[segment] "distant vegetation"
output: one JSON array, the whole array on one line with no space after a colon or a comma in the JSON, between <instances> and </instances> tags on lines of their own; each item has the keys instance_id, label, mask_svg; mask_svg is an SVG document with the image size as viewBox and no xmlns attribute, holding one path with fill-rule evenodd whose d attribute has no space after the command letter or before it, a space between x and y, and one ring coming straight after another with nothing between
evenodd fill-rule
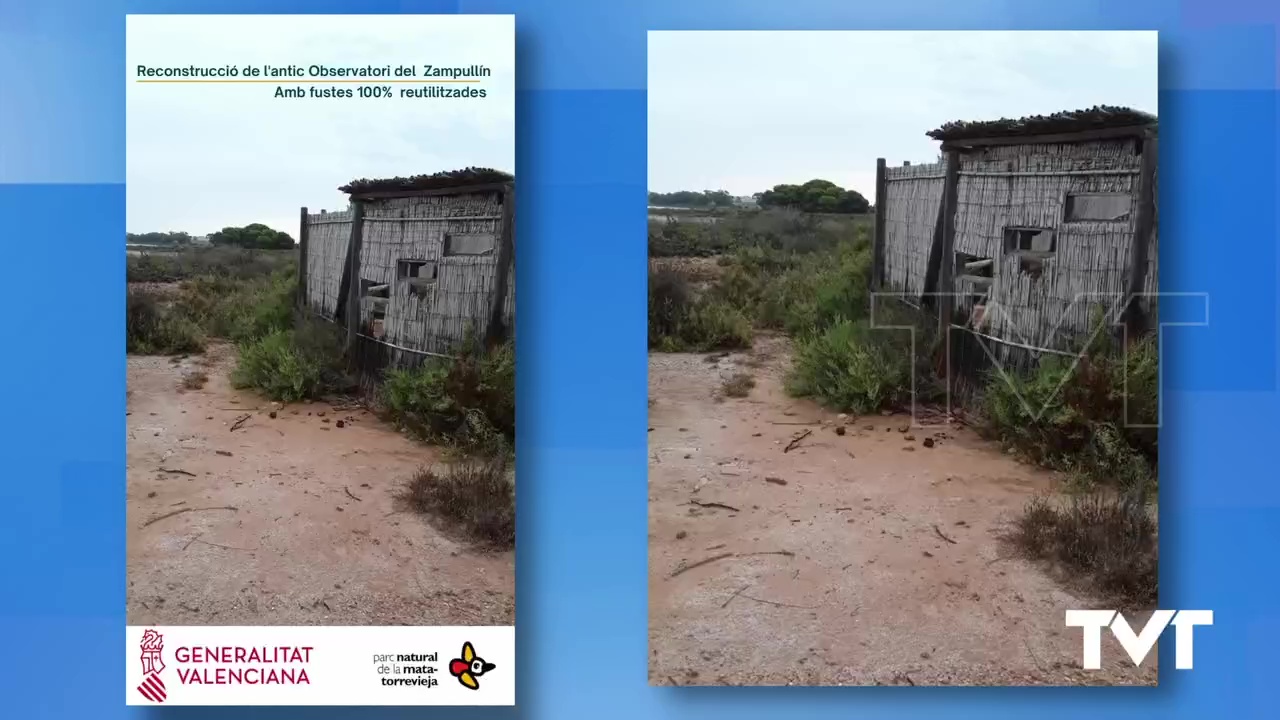
<instances>
[{"instance_id":1,"label":"distant vegetation","mask_svg":"<svg viewBox=\"0 0 1280 720\"><path fill-rule=\"evenodd\" d=\"M194 237L185 232L150 232L148 233L127 233L126 238L127 244L137 245L168 246L176 247L189 245L194 242Z\"/></svg>"},{"instance_id":2,"label":"distant vegetation","mask_svg":"<svg viewBox=\"0 0 1280 720\"><path fill-rule=\"evenodd\" d=\"M727 191L720 190L716 191L680 191L669 193L649 192L648 201L651 206L698 209L728 208L734 206L734 198Z\"/></svg>"},{"instance_id":3,"label":"distant vegetation","mask_svg":"<svg viewBox=\"0 0 1280 720\"><path fill-rule=\"evenodd\" d=\"M840 214L863 214L871 211L871 203L858 192L845 189L829 181L815 178L801 185L781 184L753 196L761 209L783 209L811 213ZM680 191L668 193L649 192L649 202L650 206L710 210L736 207L735 198L724 190L709 191Z\"/></svg>"},{"instance_id":4,"label":"distant vegetation","mask_svg":"<svg viewBox=\"0 0 1280 720\"><path fill-rule=\"evenodd\" d=\"M209 236L209 242L216 246L229 246L250 249L292 249L295 245L294 239L288 234L259 223L255 223L240 227L227 227ZM195 237L186 232L149 232L147 233L126 233L126 244L181 248L195 244Z\"/></svg>"},{"instance_id":5,"label":"distant vegetation","mask_svg":"<svg viewBox=\"0 0 1280 720\"><path fill-rule=\"evenodd\" d=\"M865 317L867 289L861 268L869 262L869 221L862 217L826 217L783 211L735 213L714 224L650 222L649 347L663 351L728 349L749 346L754 329L775 329L807 335L830 317ZM720 273L709 285L691 280L689 271L665 258L719 256Z\"/></svg>"},{"instance_id":6,"label":"distant vegetation","mask_svg":"<svg viewBox=\"0 0 1280 720\"><path fill-rule=\"evenodd\" d=\"M202 351L206 338L219 337L242 343L250 343L291 326L293 301L296 285L296 263L293 253L280 253L268 260L254 259L217 268L216 262L240 258L242 251L229 254L225 249L198 248L167 255L146 255L128 258L127 270L130 283L186 280L179 286L165 289L133 284L128 288L126 328L128 352L143 354L176 354Z\"/></svg>"},{"instance_id":7,"label":"distant vegetation","mask_svg":"<svg viewBox=\"0 0 1280 720\"><path fill-rule=\"evenodd\" d=\"M160 252L131 255L126 258L127 281L132 283L143 282L175 282L205 276L245 279L267 275L277 271L291 268L296 262L296 253L289 250L254 250L235 247L188 247L179 252Z\"/></svg>"},{"instance_id":8,"label":"distant vegetation","mask_svg":"<svg viewBox=\"0 0 1280 720\"><path fill-rule=\"evenodd\" d=\"M756 247L805 253L832 249L842 240L852 239L857 227L868 226L868 218L859 216L822 216L782 210L730 212L713 223L681 222L682 216L676 214L674 222L650 220L648 237L650 257L701 257L724 254L744 248Z\"/></svg>"}]
</instances>

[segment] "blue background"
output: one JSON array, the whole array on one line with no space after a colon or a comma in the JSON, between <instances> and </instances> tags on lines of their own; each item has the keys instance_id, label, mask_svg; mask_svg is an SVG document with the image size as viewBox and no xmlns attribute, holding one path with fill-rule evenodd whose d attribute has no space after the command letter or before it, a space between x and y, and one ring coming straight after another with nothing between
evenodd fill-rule
<instances>
[{"instance_id":1,"label":"blue background","mask_svg":"<svg viewBox=\"0 0 1280 720\"><path fill-rule=\"evenodd\" d=\"M2 1L0 7L0 263L10 320L0 364L5 389L0 429L0 716L18 718L231 717L245 712L229 708L128 708L124 707L124 255L124 14L143 12L498 12L518 14L519 372L518 709L254 709L247 717L384 718L436 717L613 718L1025 718L1261 717L1280 706L1274 651L1280 647L1280 591L1275 554L1280 544L1280 491L1274 456L1280 437L1277 352L1278 4L1271 0L850 1L677 0L441 1ZM1209 293L1213 308L1186 298L1162 307L1162 321L1210 324L1165 330L1161 607L1215 609L1216 626L1196 632L1196 670L1173 671L1171 643L1162 643L1160 688L649 689L646 677L646 31L652 29L1157 29L1161 31L1162 290Z\"/></svg>"}]
</instances>

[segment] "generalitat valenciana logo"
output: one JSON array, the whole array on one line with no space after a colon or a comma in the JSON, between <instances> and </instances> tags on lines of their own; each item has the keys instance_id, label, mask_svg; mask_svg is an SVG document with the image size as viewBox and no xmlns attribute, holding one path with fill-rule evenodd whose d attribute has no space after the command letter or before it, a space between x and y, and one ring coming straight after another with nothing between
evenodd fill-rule
<instances>
[{"instance_id":1,"label":"generalitat valenciana logo","mask_svg":"<svg viewBox=\"0 0 1280 720\"><path fill-rule=\"evenodd\" d=\"M167 697L167 692L161 674L165 667L163 660L163 636L157 631L149 629L144 632L140 645L143 679L137 690L145 699L158 703L164 702Z\"/></svg>"}]
</instances>

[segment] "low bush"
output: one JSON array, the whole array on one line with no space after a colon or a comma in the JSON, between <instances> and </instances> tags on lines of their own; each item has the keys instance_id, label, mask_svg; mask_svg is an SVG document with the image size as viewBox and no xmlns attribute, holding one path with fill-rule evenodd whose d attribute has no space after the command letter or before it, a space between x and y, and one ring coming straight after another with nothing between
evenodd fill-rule
<instances>
[{"instance_id":1,"label":"low bush","mask_svg":"<svg viewBox=\"0 0 1280 720\"><path fill-rule=\"evenodd\" d=\"M712 295L697 298L685 278L676 271L651 265L649 288L649 347L666 352L703 351L749 347L752 336L751 322L742 311L723 298Z\"/></svg>"},{"instance_id":2,"label":"low bush","mask_svg":"<svg viewBox=\"0 0 1280 720\"><path fill-rule=\"evenodd\" d=\"M306 322L292 330L277 330L241 345L237 364L232 374L232 382L236 387L257 389L273 399L285 402L292 402L347 390L351 385L343 370L343 352L336 328L318 320Z\"/></svg>"},{"instance_id":3,"label":"low bush","mask_svg":"<svg viewBox=\"0 0 1280 720\"><path fill-rule=\"evenodd\" d=\"M1158 588L1158 542L1156 521L1147 510L1144 493L1136 492L1123 495L1098 493L1074 497L1064 506L1039 497L1027 505L1009 536L1014 545L1031 557L1056 564L1089 582L1092 590L1135 607L1148 607L1156 603Z\"/></svg>"},{"instance_id":4,"label":"low bush","mask_svg":"<svg viewBox=\"0 0 1280 720\"><path fill-rule=\"evenodd\" d=\"M212 336L227 338L238 343L245 343L291 327L296 294L296 274L290 269L247 280L240 280L223 276L207 275L185 282L179 296L179 305L184 313L201 326Z\"/></svg>"},{"instance_id":5,"label":"low bush","mask_svg":"<svg viewBox=\"0 0 1280 720\"><path fill-rule=\"evenodd\" d=\"M508 343L487 351L478 350L473 342L465 342L466 350L455 360L433 359L416 368L391 370L387 373L381 392L382 405L394 422L421 438L433 442L444 442L469 451L499 453L513 448L515 433L515 357L513 344Z\"/></svg>"},{"instance_id":6,"label":"low bush","mask_svg":"<svg viewBox=\"0 0 1280 720\"><path fill-rule=\"evenodd\" d=\"M168 298L153 291L141 289L129 289L126 300L126 349L128 353L145 354L177 354L201 352L204 347L204 335L199 326L177 310Z\"/></svg>"},{"instance_id":7,"label":"low bush","mask_svg":"<svg viewBox=\"0 0 1280 720\"><path fill-rule=\"evenodd\" d=\"M877 324L892 327L872 327L869 319L839 320L824 330L797 338L792 369L787 379L787 391L798 397L808 397L836 410L863 414L889 409L909 408L912 402L928 402L937 398L940 388L932 370L933 334L927 317L904 308L891 314L897 318L876 317ZM914 326L915 332L909 332L905 326Z\"/></svg>"},{"instance_id":8,"label":"low bush","mask_svg":"<svg viewBox=\"0 0 1280 720\"><path fill-rule=\"evenodd\" d=\"M845 244L839 248L834 261L815 274L814 293L811 326L815 328L831 327L843 320L870 317L871 251L869 244L864 241Z\"/></svg>"},{"instance_id":9,"label":"low bush","mask_svg":"<svg viewBox=\"0 0 1280 720\"><path fill-rule=\"evenodd\" d=\"M242 280L225 274L208 274L187 280L179 287L166 292L159 289L133 286L127 291L127 352L142 354L173 354L201 351L206 337L224 338L244 344L292 327L297 275L292 268Z\"/></svg>"},{"instance_id":10,"label":"low bush","mask_svg":"<svg viewBox=\"0 0 1280 720\"><path fill-rule=\"evenodd\" d=\"M674 338L680 336L686 323L694 300L693 291L686 279L679 273L674 270L658 267L655 263L650 263L648 289L648 330L650 347L657 347L663 344L665 338Z\"/></svg>"},{"instance_id":11,"label":"low bush","mask_svg":"<svg viewBox=\"0 0 1280 720\"><path fill-rule=\"evenodd\" d=\"M747 397L756 384L754 377L748 373L737 373L725 380L722 385L722 394L726 397L739 398L743 398Z\"/></svg>"},{"instance_id":12,"label":"low bush","mask_svg":"<svg viewBox=\"0 0 1280 720\"><path fill-rule=\"evenodd\" d=\"M1154 337L1143 338L1124 351L1104 334L1088 348L1077 363L1074 358L1047 357L1032 373L993 375L985 386L984 405L988 432L1034 463L1066 472L1085 485L1103 483L1126 489L1155 484L1158 472L1158 348Z\"/></svg>"},{"instance_id":13,"label":"low bush","mask_svg":"<svg viewBox=\"0 0 1280 720\"><path fill-rule=\"evenodd\" d=\"M514 484L509 472L510 460L506 455L464 458L441 469L423 469L411 480L405 498L414 509L441 517L455 523L467 534L474 538L500 548L509 548L515 545L515 501Z\"/></svg>"},{"instance_id":14,"label":"low bush","mask_svg":"<svg viewBox=\"0 0 1280 720\"><path fill-rule=\"evenodd\" d=\"M742 311L728 303L712 299L696 303L692 308L681 337L683 349L694 351L707 351L741 349L750 347L753 335L751 322Z\"/></svg>"},{"instance_id":15,"label":"low bush","mask_svg":"<svg viewBox=\"0 0 1280 720\"><path fill-rule=\"evenodd\" d=\"M792 371L788 377L787 390L797 397L809 397L838 410L859 413L867 413L910 403L911 369L910 355L903 357L882 338L875 335L865 320L855 321L842 321L821 332L798 341Z\"/></svg>"},{"instance_id":16,"label":"low bush","mask_svg":"<svg viewBox=\"0 0 1280 720\"><path fill-rule=\"evenodd\" d=\"M649 256L653 258L664 257L705 257L723 253L731 250L731 239L718 231L714 224L651 221L649 225Z\"/></svg>"},{"instance_id":17,"label":"low bush","mask_svg":"<svg viewBox=\"0 0 1280 720\"><path fill-rule=\"evenodd\" d=\"M203 388L207 383L209 379L208 374L202 371L198 371L184 375L181 384L182 388L188 390L198 390Z\"/></svg>"},{"instance_id":18,"label":"low bush","mask_svg":"<svg viewBox=\"0 0 1280 720\"><path fill-rule=\"evenodd\" d=\"M728 262L718 281L709 291L710 296L724 301L742 311L755 327L781 330L796 336L822 331L843 319L854 320L867 317L869 312L871 255L870 243L864 232L857 231L848 239L832 246L824 252L801 253L756 246L739 250Z\"/></svg>"}]
</instances>

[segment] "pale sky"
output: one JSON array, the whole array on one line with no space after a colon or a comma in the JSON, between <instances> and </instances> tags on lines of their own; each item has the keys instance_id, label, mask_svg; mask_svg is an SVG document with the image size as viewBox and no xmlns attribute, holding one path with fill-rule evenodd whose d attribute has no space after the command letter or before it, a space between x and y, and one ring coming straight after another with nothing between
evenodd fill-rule
<instances>
[{"instance_id":1,"label":"pale sky","mask_svg":"<svg viewBox=\"0 0 1280 720\"><path fill-rule=\"evenodd\" d=\"M648 185L650 191L725 190L735 195L749 195L782 183L799 184L818 177L859 192L873 203L876 159L883 156L889 164L934 162L939 144L924 134L950 121L1013 118L1104 105L1119 105L1157 113L1157 33L1153 31L1062 32L964 31L920 32L864 31L652 32L648 35Z\"/></svg>"},{"instance_id":2,"label":"pale sky","mask_svg":"<svg viewBox=\"0 0 1280 720\"><path fill-rule=\"evenodd\" d=\"M184 231L197 236L258 221L298 237L299 208L306 205L311 212L346 209L347 197L336 188L354 179L406 176L479 166L514 172L514 17L510 15L465 16L431 15L129 16L127 22L127 232ZM448 67L488 66L493 73L476 84L451 84L447 86L485 88L486 98L400 98L399 89L424 86L392 83L394 98L274 99L275 83L147 84L134 82L138 66L300 65L360 66L407 65ZM331 87L331 83L284 82L285 87ZM336 87L356 89L360 84L342 83Z\"/></svg>"}]
</instances>

